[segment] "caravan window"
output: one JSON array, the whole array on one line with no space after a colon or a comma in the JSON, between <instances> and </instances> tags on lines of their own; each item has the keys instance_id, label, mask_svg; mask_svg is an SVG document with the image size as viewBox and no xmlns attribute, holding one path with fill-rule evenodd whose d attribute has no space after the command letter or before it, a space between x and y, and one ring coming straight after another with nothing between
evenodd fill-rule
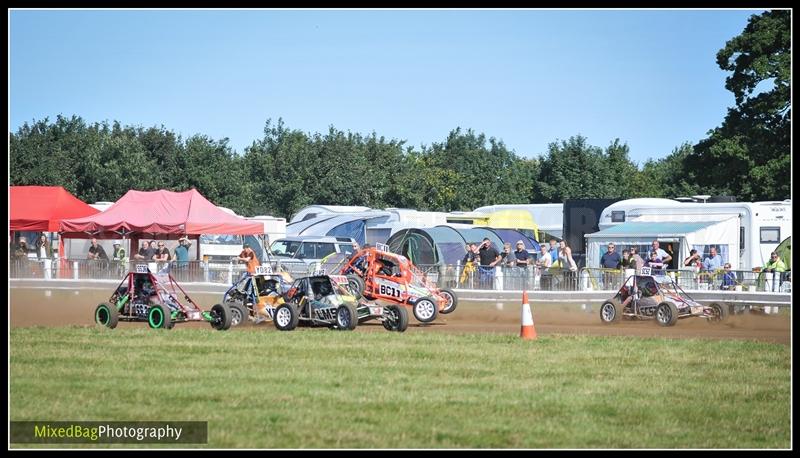
<instances>
[{"instance_id":1,"label":"caravan window","mask_svg":"<svg viewBox=\"0 0 800 458\"><path fill-rule=\"evenodd\" d=\"M612 221L616 223L625 222L625 211L612 211L611 217Z\"/></svg>"},{"instance_id":2,"label":"caravan window","mask_svg":"<svg viewBox=\"0 0 800 458\"><path fill-rule=\"evenodd\" d=\"M760 227L760 243L780 243L780 227Z\"/></svg>"}]
</instances>

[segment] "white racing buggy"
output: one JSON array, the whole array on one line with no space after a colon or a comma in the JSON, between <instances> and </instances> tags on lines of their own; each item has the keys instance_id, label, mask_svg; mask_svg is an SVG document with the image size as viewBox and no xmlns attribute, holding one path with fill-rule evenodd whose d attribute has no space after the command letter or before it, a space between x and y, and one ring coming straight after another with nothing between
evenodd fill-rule
<instances>
[{"instance_id":1,"label":"white racing buggy","mask_svg":"<svg viewBox=\"0 0 800 458\"><path fill-rule=\"evenodd\" d=\"M294 330L298 325L321 326L343 330L353 330L360 323L370 320L380 320L385 329L391 331L404 332L408 325L407 311L401 306L382 306L363 301L358 301L346 287L348 280L346 276L331 276L318 272L314 275L297 279L284 297L285 302L275 309L273 320L277 330Z\"/></svg>"},{"instance_id":2,"label":"white racing buggy","mask_svg":"<svg viewBox=\"0 0 800 458\"><path fill-rule=\"evenodd\" d=\"M672 326L680 319L694 317L704 318L711 322L720 322L727 318L728 309L725 305L718 303L704 305L691 298L671 277L664 275L652 275L648 268L643 268L641 274L629 276L615 296L603 303L600 309L600 318L603 323L615 323L624 318L629 319L655 319L660 326Z\"/></svg>"}]
</instances>

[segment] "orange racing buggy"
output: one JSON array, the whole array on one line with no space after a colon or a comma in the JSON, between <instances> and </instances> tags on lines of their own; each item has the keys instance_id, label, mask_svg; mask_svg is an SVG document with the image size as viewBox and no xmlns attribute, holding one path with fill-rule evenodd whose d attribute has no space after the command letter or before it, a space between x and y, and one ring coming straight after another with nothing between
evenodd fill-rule
<instances>
[{"instance_id":1,"label":"orange racing buggy","mask_svg":"<svg viewBox=\"0 0 800 458\"><path fill-rule=\"evenodd\" d=\"M358 297L410 306L415 317L419 322L428 323L434 321L439 313L448 314L457 308L457 298L452 290L437 288L435 284L427 279L425 274L412 264L406 257L378 248L366 248L354 253L339 273L347 276L349 286L352 292Z\"/></svg>"}]
</instances>

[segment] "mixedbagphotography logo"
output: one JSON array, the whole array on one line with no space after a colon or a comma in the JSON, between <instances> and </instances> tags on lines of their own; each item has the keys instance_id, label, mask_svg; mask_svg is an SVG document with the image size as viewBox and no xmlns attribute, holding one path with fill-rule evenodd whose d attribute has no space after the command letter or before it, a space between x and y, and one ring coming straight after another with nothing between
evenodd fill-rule
<instances>
[{"instance_id":1,"label":"mixedbagphotography logo","mask_svg":"<svg viewBox=\"0 0 800 458\"><path fill-rule=\"evenodd\" d=\"M76 443L140 443L144 444L163 443L185 444L189 443L202 444L207 443L208 425L206 421L153 421L139 422L67 421L10 421L11 443L49 443L53 444Z\"/></svg>"}]
</instances>

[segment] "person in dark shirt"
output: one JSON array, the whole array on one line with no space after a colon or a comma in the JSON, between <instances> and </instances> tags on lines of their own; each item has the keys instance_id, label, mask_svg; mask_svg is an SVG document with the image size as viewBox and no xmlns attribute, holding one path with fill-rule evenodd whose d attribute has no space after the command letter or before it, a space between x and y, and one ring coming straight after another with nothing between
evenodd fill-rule
<instances>
[{"instance_id":1,"label":"person in dark shirt","mask_svg":"<svg viewBox=\"0 0 800 458\"><path fill-rule=\"evenodd\" d=\"M521 240L516 243L516 249L514 252L514 256L516 260L516 267L527 268L529 264L529 257L530 259L529 253L525 249L524 244L525 243Z\"/></svg>"},{"instance_id":2,"label":"person in dark shirt","mask_svg":"<svg viewBox=\"0 0 800 458\"><path fill-rule=\"evenodd\" d=\"M494 267L501 261L501 257L498 251L492 244L489 238L484 238L480 246L479 253L478 253L480 264L479 269L482 287L492 289L495 275Z\"/></svg>"},{"instance_id":3,"label":"person in dark shirt","mask_svg":"<svg viewBox=\"0 0 800 458\"><path fill-rule=\"evenodd\" d=\"M601 257L600 266L604 269L617 269L621 262L620 254L617 252L613 243L609 243L607 247L608 251ZM605 271L603 273L603 278L604 290L613 289L616 273Z\"/></svg>"},{"instance_id":4,"label":"person in dark shirt","mask_svg":"<svg viewBox=\"0 0 800 458\"><path fill-rule=\"evenodd\" d=\"M88 259L95 260L101 260L108 261L108 257L103 247L99 245L96 238L92 238L91 241L91 245L88 252Z\"/></svg>"}]
</instances>

